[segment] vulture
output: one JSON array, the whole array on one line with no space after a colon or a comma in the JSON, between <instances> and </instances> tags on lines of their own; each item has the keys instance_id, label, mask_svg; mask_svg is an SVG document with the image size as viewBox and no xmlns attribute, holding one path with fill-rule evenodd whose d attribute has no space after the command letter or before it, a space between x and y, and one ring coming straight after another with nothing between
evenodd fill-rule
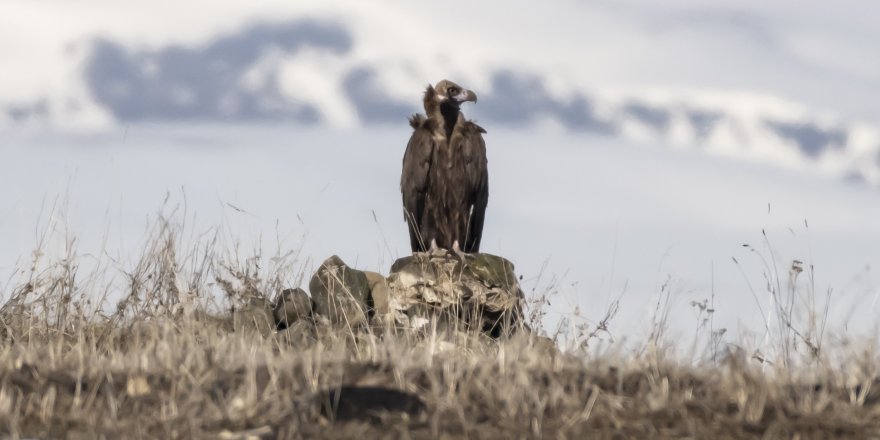
<instances>
[{"instance_id":1,"label":"vulture","mask_svg":"<svg viewBox=\"0 0 880 440\"><path fill-rule=\"evenodd\" d=\"M413 132L406 148L402 165L401 188L405 220L408 225L411 248L414 253L445 249L460 253L477 253L479 250L488 198L488 182L486 148L482 135L486 130L466 119L459 108L464 102L477 102L475 93L447 80L443 80L427 87L423 99L425 115L415 114L409 120Z\"/></svg>"}]
</instances>

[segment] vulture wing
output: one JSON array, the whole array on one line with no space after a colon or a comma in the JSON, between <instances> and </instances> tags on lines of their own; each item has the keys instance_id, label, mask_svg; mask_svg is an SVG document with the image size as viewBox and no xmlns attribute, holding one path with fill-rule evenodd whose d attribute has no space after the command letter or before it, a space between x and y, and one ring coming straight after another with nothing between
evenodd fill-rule
<instances>
[{"instance_id":1,"label":"vulture wing","mask_svg":"<svg viewBox=\"0 0 880 440\"><path fill-rule=\"evenodd\" d=\"M474 253L479 251L485 215L488 199L488 180L486 148L482 135L486 131L481 127L468 121L468 128L464 137L463 148L466 159L466 177L469 190L468 199L468 204L473 207L469 221L468 234L464 248L464 252Z\"/></svg>"},{"instance_id":2,"label":"vulture wing","mask_svg":"<svg viewBox=\"0 0 880 440\"><path fill-rule=\"evenodd\" d=\"M422 224L428 181L428 176L432 163L432 156L435 145L434 141L429 130L416 126L420 120L411 121L415 129L410 139L404 154L401 181L401 188L403 200L405 220L408 224L412 251L425 250L430 243L424 243L418 228Z\"/></svg>"}]
</instances>

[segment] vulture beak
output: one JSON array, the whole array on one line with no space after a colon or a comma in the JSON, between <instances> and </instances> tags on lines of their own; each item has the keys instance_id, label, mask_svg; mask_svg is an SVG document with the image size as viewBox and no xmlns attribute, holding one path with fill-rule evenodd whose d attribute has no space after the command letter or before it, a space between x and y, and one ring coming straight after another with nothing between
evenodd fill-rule
<instances>
[{"instance_id":1,"label":"vulture beak","mask_svg":"<svg viewBox=\"0 0 880 440\"><path fill-rule=\"evenodd\" d=\"M459 93L452 97L454 101L458 103L467 102L472 102L477 103L477 96L473 91L464 89Z\"/></svg>"}]
</instances>

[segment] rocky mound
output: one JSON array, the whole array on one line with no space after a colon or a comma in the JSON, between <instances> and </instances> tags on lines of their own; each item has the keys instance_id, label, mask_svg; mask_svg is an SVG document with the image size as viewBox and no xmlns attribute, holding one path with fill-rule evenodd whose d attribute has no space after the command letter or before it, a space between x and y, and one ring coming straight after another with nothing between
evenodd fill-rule
<instances>
[{"instance_id":1,"label":"rocky mound","mask_svg":"<svg viewBox=\"0 0 880 440\"><path fill-rule=\"evenodd\" d=\"M387 277L374 272L360 271L350 267L335 255L324 261L309 282L310 297L303 289L287 289L279 295L272 307L275 322L280 329L294 326L299 322L315 320L338 326L348 326L354 329L368 326L390 330L398 329L415 330L477 330L496 338L525 327L522 310L524 297L511 262L501 257L488 254L469 254L461 256L441 250L430 253L419 253L396 260Z\"/></svg>"}]
</instances>

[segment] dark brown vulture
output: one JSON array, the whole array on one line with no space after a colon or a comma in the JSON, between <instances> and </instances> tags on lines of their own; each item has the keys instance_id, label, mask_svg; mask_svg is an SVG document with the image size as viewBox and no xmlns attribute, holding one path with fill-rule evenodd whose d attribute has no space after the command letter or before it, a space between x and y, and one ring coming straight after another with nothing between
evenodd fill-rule
<instances>
[{"instance_id":1,"label":"dark brown vulture","mask_svg":"<svg viewBox=\"0 0 880 440\"><path fill-rule=\"evenodd\" d=\"M442 80L435 86L427 86L423 100L426 115L414 114L409 121L414 130L404 154L401 182L405 219L408 225L412 252L423 252L437 248L474 253L479 251L488 197L488 182L486 148L481 133L485 133L484 129L465 119L459 108L463 102L477 102L476 94L448 80Z\"/></svg>"}]
</instances>

